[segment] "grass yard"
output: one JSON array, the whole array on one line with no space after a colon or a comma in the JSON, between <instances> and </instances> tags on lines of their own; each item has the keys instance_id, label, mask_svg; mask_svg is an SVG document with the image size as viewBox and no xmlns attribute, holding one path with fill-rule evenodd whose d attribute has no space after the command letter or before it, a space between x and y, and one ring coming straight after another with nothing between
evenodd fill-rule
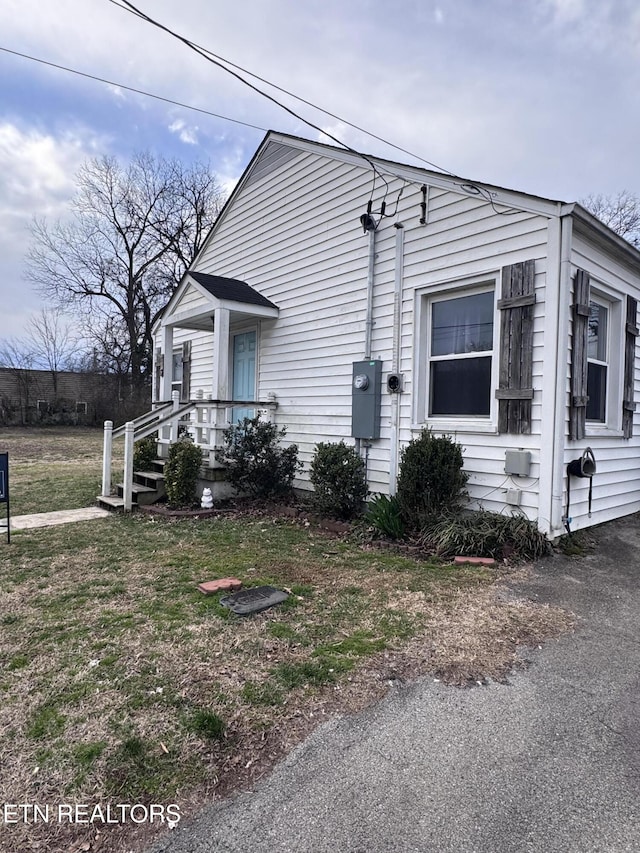
<instances>
[{"instance_id":1,"label":"grass yard","mask_svg":"<svg viewBox=\"0 0 640 853\"><path fill-rule=\"evenodd\" d=\"M183 818L209 799L253 781L330 713L357 710L410 676L427 673L455 684L504 676L515 664L518 643L536 643L571 627L569 616L555 609L498 597L495 572L426 562L375 547L354 536L338 538L286 518L239 514L202 521L160 521L136 515L14 533L10 547L0 541L0 791L2 803L179 804ZM151 837L148 825L95 826L18 823L2 827L0 850L65 850L141 850ZM238 617L196 590L199 581L235 575L247 586L269 583L291 592L286 603L250 617ZM67 482L63 488L72 506L100 470L99 452L88 442L84 464L66 464L62 447L79 459L81 436L51 438L55 448L43 451ZM47 430L19 441L16 433L11 459L12 501L25 512L43 496L24 497L22 489L39 490L44 480L27 476L29 448L44 448ZM70 486L76 474L85 485ZM0 451L8 446L0 432Z\"/></svg>"},{"instance_id":2,"label":"grass yard","mask_svg":"<svg viewBox=\"0 0 640 853\"><path fill-rule=\"evenodd\" d=\"M52 427L23 429L17 428L0 428L0 452L9 452L11 515L53 511L59 509L74 509L92 505L101 490L103 433L101 429ZM114 477L122 473L123 441L114 442Z\"/></svg>"}]
</instances>

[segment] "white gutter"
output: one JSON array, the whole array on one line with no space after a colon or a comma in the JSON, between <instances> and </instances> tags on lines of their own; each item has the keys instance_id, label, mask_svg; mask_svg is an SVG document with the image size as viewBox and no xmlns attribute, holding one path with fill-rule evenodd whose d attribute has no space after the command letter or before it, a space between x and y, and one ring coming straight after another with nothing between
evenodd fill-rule
<instances>
[{"instance_id":1,"label":"white gutter","mask_svg":"<svg viewBox=\"0 0 640 853\"><path fill-rule=\"evenodd\" d=\"M567 398L567 357L569 341L570 294L571 286L571 253L573 233L573 220L571 216L563 216L560 220L561 239L560 244L560 257L558 323L558 346L555 372L556 376L556 387L555 410L553 419L554 433L552 451L551 537L561 535L564 531L564 483L565 475L564 464Z\"/></svg>"},{"instance_id":2,"label":"white gutter","mask_svg":"<svg viewBox=\"0 0 640 853\"><path fill-rule=\"evenodd\" d=\"M402 300L403 296L404 254L404 226L400 223L395 223L396 230L393 327L393 344L391 366L391 373L399 373L401 364ZM392 393L391 398L390 461L389 466L389 491L391 495L395 494L399 463L399 432L400 410L400 393Z\"/></svg>"}]
</instances>

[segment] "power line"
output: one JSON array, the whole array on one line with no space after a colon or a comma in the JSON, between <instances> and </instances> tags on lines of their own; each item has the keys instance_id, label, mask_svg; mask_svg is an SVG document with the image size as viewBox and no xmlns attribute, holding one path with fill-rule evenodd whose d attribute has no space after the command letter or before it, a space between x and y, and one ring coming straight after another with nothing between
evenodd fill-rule
<instances>
[{"instance_id":1,"label":"power line","mask_svg":"<svg viewBox=\"0 0 640 853\"><path fill-rule=\"evenodd\" d=\"M254 91L318 132L326 136L338 145L367 162L374 174L374 181L371 193L371 199L375 191L375 176L379 177L385 185L385 199L389 188L388 183L373 161L366 155L350 146L329 132L304 117L274 97L246 79L242 75L225 65L205 49L201 48L187 38L144 13L128 0L109 0L113 5L138 17L180 41L196 53L226 72Z\"/></svg>"},{"instance_id":2,"label":"power line","mask_svg":"<svg viewBox=\"0 0 640 853\"><path fill-rule=\"evenodd\" d=\"M238 71L241 71L273 88L286 94L322 113L346 124L444 173L449 177L458 178L454 173L384 139L312 103L229 61L194 42L151 17L139 9L129 0L107 0L112 4L154 26L180 41L196 53L226 72L254 91L318 132L326 136L338 145L367 162L375 175L370 196L370 204L375 191L376 177L380 178L385 186L383 205L389 191L389 184L383 173L369 156L355 149L340 139L301 115L270 94L243 77ZM498 210L491 193L483 187L470 183L466 185L471 188L490 205L496 214L505 215L516 215L519 211L511 207L504 211ZM387 174L399 177L389 170L385 170Z\"/></svg>"},{"instance_id":3,"label":"power line","mask_svg":"<svg viewBox=\"0 0 640 853\"><path fill-rule=\"evenodd\" d=\"M1 51L41 64L79 76L119 88L193 111L258 130L267 133L267 129L250 123L235 119L201 108L196 107L126 85L68 67L0 46Z\"/></svg>"}]
</instances>

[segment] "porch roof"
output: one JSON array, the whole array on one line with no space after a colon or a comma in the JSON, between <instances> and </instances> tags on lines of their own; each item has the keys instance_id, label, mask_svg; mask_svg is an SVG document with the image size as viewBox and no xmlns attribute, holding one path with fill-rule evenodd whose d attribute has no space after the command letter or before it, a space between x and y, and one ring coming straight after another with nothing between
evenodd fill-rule
<instances>
[{"instance_id":1,"label":"porch roof","mask_svg":"<svg viewBox=\"0 0 640 853\"><path fill-rule=\"evenodd\" d=\"M160 321L161 325L211 331L213 318L215 310L220 308L227 309L233 316L234 320L250 318L276 318L280 312L277 306L245 282L231 278L192 271L188 271L165 308Z\"/></svg>"}]
</instances>

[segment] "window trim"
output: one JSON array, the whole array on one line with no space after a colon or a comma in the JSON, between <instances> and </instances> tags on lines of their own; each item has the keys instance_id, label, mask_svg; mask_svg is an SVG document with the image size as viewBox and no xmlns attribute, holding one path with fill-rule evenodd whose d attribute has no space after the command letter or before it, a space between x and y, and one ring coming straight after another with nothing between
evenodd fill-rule
<instances>
[{"instance_id":1,"label":"window trim","mask_svg":"<svg viewBox=\"0 0 640 853\"><path fill-rule=\"evenodd\" d=\"M586 356L587 364L592 363L606 366L605 415L604 421L586 419L585 427L586 435L622 435L622 386L624 366L624 339L622 321L626 314L623 308L623 296L607 289L600 283L592 279L589 303L594 303L607 309L606 348L606 363Z\"/></svg>"},{"instance_id":2,"label":"window trim","mask_svg":"<svg viewBox=\"0 0 640 853\"><path fill-rule=\"evenodd\" d=\"M415 290L417 327L418 332L415 338L416 343L414 356L416 381L415 386L413 429L420 429L428 425L439 431L474 432L497 433L498 403L493 392L498 385L499 356L499 313L497 305L500 273L496 270L477 276L440 282ZM491 292L493 296L493 344L491 349L477 353L461 354L449 357L436 356L433 361L440 361L452 358L490 357L491 363L489 395L489 415L430 415L431 381L431 348L430 344L432 307L435 302L483 293Z\"/></svg>"}]
</instances>

